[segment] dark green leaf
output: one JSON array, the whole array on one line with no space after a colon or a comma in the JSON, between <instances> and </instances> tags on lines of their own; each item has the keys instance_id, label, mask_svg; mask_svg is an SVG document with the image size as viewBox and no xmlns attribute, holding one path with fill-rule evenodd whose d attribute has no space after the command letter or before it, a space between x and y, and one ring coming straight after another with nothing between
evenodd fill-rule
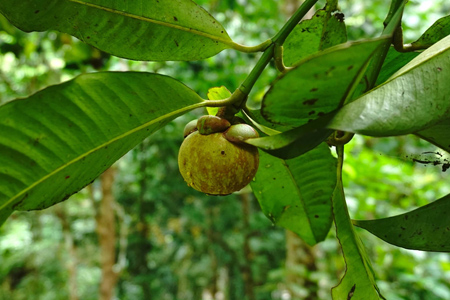
<instances>
[{"instance_id":1,"label":"dark green leaf","mask_svg":"<svg viewBox=\"0 0 450 300\"><path fill-rule=\"evenodd\" d=\"M12 210L29 210L46 208L65 199L88 184L138 143L176 117L194 108L205 106L205 102L195 92L172 78L155 74L154 73L99 73L83 75L65 83L47 88L25 99L12 101L0 107L0 201L0 224Z\"/></svg>"},{"instance_id":2,"label":"dark green leaf","mask_svg":"<svg viewBox=\"0 0 450 300\"><path fill-rule=\"evenodd\" d=\"M289 126L285 126L269 122L262 117L260 109L255 109L253 110L247 110L246 113L248 116L250 118L255 122L260 124L273 130L280 132L286 131L291 129L293 128Z\"/></svg>"},{"instance_id":3,"label":"dark green leaf","mask_svg":"<svg viewBox=\"0 0 450 300\"><path fill-rule=\"evenodd\" d=\"M352 92L354 87L360 80L370 58L379 45L385 43L386 38L349 43L330 48L304 59L290 71L280 76L278 80L272 85L262 101L261 114L270 122L297 127L317 118L339 107Z\"/></svg>"},{"instance_id":4,"label":"dark green leaf","mask_svg":"<svg viewBox=\"0 0 450 300\"><path fill-rule=\"evenodd\" d=\"M24 0L19 2L12 0L1 0L0 5L0 13L7 17L15 26L25 31L37 31L56 30L70 34L91 45L101 50L120 57L137 60L151 60L155 61L174 60L198 60L212 56L234 44L222 26L205 10L190 0L158 0L144 1L74 0L66 1Z\"/></svg>"},{"instance_id":5,"label":"dark green leaf","mask_svg":"<svg viewBox=\"0 0 450 300\"><path fill-rule=\"evenodd\" d=\"M329 125L329 128L374 136L390 136L407 134L416 132L433 125L443 119L448 118L450 111L450 58L450 35L423 52L391 77L391 79L353 102L341 108Z\"/></svg>"},{"instance_id":6,"label":"dark green leaf","mask_svg":"<svg viewBox=\"0 0 450 300\"><path fill-rule=\"evenodd\" d=\"M415 133L419 137L433 144L450 153L450 117L430 127Z\"/></svg>"},{"instance_id":7,"label":"dark green leaf","mask_svg":"<svg viewBox=\"0 0 450 300\"><path fill-rule=\"evenodd\" d=\"M428 47L449 35L450 35L450 16L446 16L438 20L429 28L425 32L418 40L412 43L413 48L423 48Z\"/></svg>"},{"instance_id":8,"label":"dark green leaf","mask_svg":"<svg viewBox=\"0 0 450 300\"><path fill-rule=\"evenodd\" d=\"M402 53L395 51L394 47L390 47L380 73L377 78L376 85L380 85L386 81L396 72L408 63L417 56L420 54L417 52L410 52Z\"/></svg>"},{"instance_id":9,"label":"dark green leaf","mask_svg":"<svg viewBox=\"0 0 450 300\"><path fill-rule=\"evenodd\" d=\"M335 114L331 113L304 125L281 133L263 137L244 140L247 143L256 146L274 156L285 159L293 158L301 155L311 150L317 146L330 136L333 130L324 129Z\"/></svg>"},{"instance_id":10,"label":"dark green leaf","mask_svg":"<svg viewBox=\"0 0 450 300\"><path fill-rule=\"evenodd\" d=\"M385 25L382 35L386 37L385 42L380 45L374 53L365 73L362 77L363 78L355 88L355 91L350 99L346 103L352 102L353 101L376 86L377 79L390 48L392 41L392 37L399 25L403 14L403 10L406 0L393 0L387 17L386 16Z\"/></svg>"},{"instance_id":11,"label":"dark green leaf","mask_svg":"<svg viewBox=\"0 0 450 300\"><path fill-rule=\"evenodd\" d=\"M252 125L258 132L260 136L263 135L269 135L267 136L278 134L281 132L277 130L275 130L260 123L259 123L252 118L255 114L253 113L256 111L252 111L248 110L246 112L242 111L236 115L238 116L245 120L248 124ZM260 118L265 121L262 117Z\"/></svg>"},{"instance_id":12,"label":"dark green leaf","mask_svg":"<svg viewBox=\"0 0 450 300\"><path fill-rule=\"evenodd\" d=\"M345 260L347 269L344 276L338 285L332 289L332 296L334 300L350 299L353 300L378 300L380 296L371 264L361 240L354 230L349 216L343 188L341 180L339 180L334 191L333 198L333 211L336 228L337 236L339 240Z\"/></svg>"},{"instance_id":13,"label":"dark green leaf","mask_svg":"<svg viewBox=\"0 0 450 300\"><path fill-rule=\"evenodd\" d=\"M346 42L347 40L345 23L339 17L344 15L340 12L333 12L323 9L317 11L311 19L305 20L298 24L285 41L284 46L284 61L287 66L291 66L298 62L302 59L321 50Z\"/></svg>"},{"instance_id":14,"label":"dark green leaf","mask_svg":"<svg viewBox=\"0 0 450 300\"><path fill-rule=\"evenodd\" d=\"M251 183L252 189L260 204L263 211L275 224L286 228L298 234L308 245L313 245L325 239L332 223L331 198L336 180L336 161L324 143L304 155L291 160L283 160L264 153L260 154L260 166L255 178Z\"/></svg>"},{"instance_id":15,"label":"dark green leaf","mask_svg":"<svg viewBox=\"0 0 450 300\"><path fill-rule=\"evenodd\" d=\"M447 215L450 209L450 194L444 197L429 204L407 213L387 218L372 220L354 220L353 224L367 230L381 239L391 244L401 247L409 249L428 251L450 252L450 220Z\"/></svg>"}]
</instances>

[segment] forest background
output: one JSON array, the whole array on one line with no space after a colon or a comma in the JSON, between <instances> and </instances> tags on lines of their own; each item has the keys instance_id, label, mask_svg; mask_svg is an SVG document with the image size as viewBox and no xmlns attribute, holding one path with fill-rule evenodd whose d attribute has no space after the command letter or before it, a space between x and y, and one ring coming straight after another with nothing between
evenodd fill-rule
<instances>
[{"instance_id":1,"label":"forest background","mask_svg":"<svg viewBox=\"0 0 450 300\"><path fill-rule=\"evenodd\" d=\"M42 211L14 213L0 229L0 299L56 299L165 299L169 300L228 299L330 299L330 289L338 283L346 269L337 240L332 238L310 248L293 233L275 226L262 213L257 201L248 190L222 198L206 196L187 187L178 171L177 158L184 124L206 112L201 110L184 115L154 134L126 155L91 185L64 202ZM112 57L68 35L55 32L25 33L18 30L0 15L0 103L31 94L46 86L68 80L80 74L102 70L126 71L130 70L154 72L169 75L183 82L205 98L209 88L223 85L233 91L250 71L259 55L226 50L212 58L197 62L138 62ZM366 138L357 135L346 148L346 161L344 172L346 196L353 219L379 218L397 214L424 205L449 193L448 176L439 166L423 165L412 160L437 151L435 147L413 136L390 138ZM370 255L380 288L387 299L450 299L450 258L447 254L405 250L387 244L366 232L358 230ZM273 36L299 5L299 1L243 0L197 0L201 5L223 24L235 41L251 45ZM340 3L346 22L349 41L374 36L382 30L382 23L388 9L388 1L347 0ZM450 2L442 0L408 2L403 20L406 43L415 40L435 21L450 12ZM265 71L250 95L250 103L259 103L268 83L278 74L272 65ZM323 8L323 0L315 8ZM333 228L328 235L336 235Z\"/></svg>"}]
</instances>

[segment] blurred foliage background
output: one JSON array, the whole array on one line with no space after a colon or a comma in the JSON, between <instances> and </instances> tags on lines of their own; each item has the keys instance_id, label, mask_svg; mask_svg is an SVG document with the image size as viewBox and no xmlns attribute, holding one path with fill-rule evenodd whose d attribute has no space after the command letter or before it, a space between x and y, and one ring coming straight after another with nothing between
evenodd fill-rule
<instances>
[{"instance_id":1,"label":"blurred foliage background","mask_svg":"<svg viewBox=\"0 0 450 300\"><path fill-rule=\"evenodd\" d=\"M112 299L165 299L169 300L228 299L266 300L273 299L330 299L330 287L337 284L346 269L333 227L327 240L310 248L292 233L273 225L262 213L250 190L224 197L206 196L187 187L178 171L177 156L184 124L204 113L202 109L181 117L147 139L117 162L109 172L67 201L42 211L30 212L15 212L0 229L0 300L35 299L109 299L106 289L111 289L115 295ZM112 57L93 48L68 35L55 32L25 33L16 29L0 15L0 103L28 95L47 86L68 80L82 73L110 70L117 71L151 71L169 75L183 82L205 98L208 88L223 85L233 92L251 70L259 55L227 50L208 60L191 62L137 62ZM450 192L449 177L439 166L416 164L411 157L420 158L438 150L433 146L412 136L376 139L356 136L346 149L345 186L352 218L363 219L391 216L426 204ZM384 296L389 300L450 299L450 260L448 254L411 251L391 246L362 230L358 230L369 252ZM273 36L298 6L300 1L290 0L198 0L200 4L222 23L235 41L248 45L254 45ZM382 29L382 23L389 6L388 0L347 0L340 3L348 28L349 40L378 36ZM406 42L415 41L436 19L450 13L450 2L443 0L424 1L412 0L407 5L403 22ZM257 105L271 80L278 74L271 65L266 70L251 93L250 102ZM115 218L106 231L99 230L105 225L105 205L110 208L109 214ZM112 272L108 275L105 269L108 255L113 257ZM322 0L316 8L325 5ZM105 182L112 185L108 191ZM113 281L105 282L107 275Z\"/></svg>"}]
</instances>

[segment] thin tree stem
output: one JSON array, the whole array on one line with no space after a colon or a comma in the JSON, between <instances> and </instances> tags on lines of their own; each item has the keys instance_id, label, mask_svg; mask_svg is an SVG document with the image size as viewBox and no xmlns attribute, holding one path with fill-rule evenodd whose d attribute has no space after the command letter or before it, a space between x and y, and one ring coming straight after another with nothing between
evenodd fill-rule
<instances>
[{"instance_id":1,"label":"thin tree stem","mask_svg":"<svg viewBox=\"0 0 450 300\"><path fill-rule=\"evenodd\" d=\"M315 4L319 0L306 0L294 14L271 40L271 44L269 46L267 41L257 46L259 49L265 49L262 55L255 66L245 80L233 94L231 97L223 100L207 101L207 106L213 107L224 106L238 103L241 108L245 103L246 99L253 87L267 65L274 56L275 45L282 45L287 37L299 22Z\"/></svg>"},{"instance_id":2,"label":"thin tree stem","mask_svg":"<svg viewBox=\"0 0 450 300\"><path fill-rule=\"evenodd\" d=\"M318 0L306 0L288 21L283 27L272 39L273 42L279 45L282 45L287 37L290 33L300 21L308 12L315 4Z\"/></svg>"},{"instance_id":3,"label":"thin tree stem","mask_svg":"<svg viewBox=\"0 0 450 300\"><path fill-rule=\"evenodd\" d=\"M248 95L259 77L265 68L272 58L273 56L274 49L274 45L271 45L270 47L266 49L261 57L255 66L247 77L244 81L240 86L239 89L243 94Z\"/></svg>"}]
</instances>

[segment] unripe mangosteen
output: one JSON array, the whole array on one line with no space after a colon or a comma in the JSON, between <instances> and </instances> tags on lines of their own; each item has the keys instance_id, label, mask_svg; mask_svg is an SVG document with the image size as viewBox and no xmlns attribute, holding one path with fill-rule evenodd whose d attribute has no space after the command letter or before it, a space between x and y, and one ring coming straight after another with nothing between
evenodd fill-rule
<instances>
[{"instance_id":1,"label":"unripe mangosteen","mask_svg":"<svg viewBox=\"0 0 450 300\"><path fill-rule=\"evenodd\" d=\"M254 177L258 168L259 162L259 156L258 149L254 146L243 143L242 140L247 138L258 137L257 133L253 128L246 124L233 125L223 132L216 132L208 134L203 134L199 131L195 131L188 135L181 145L178 158L179 168L182 175L187 184L197 190L212 195L227 195L240 190L248 184ZM234 133L239 134L235 138Z\"/></svg>"}]
</instances>

